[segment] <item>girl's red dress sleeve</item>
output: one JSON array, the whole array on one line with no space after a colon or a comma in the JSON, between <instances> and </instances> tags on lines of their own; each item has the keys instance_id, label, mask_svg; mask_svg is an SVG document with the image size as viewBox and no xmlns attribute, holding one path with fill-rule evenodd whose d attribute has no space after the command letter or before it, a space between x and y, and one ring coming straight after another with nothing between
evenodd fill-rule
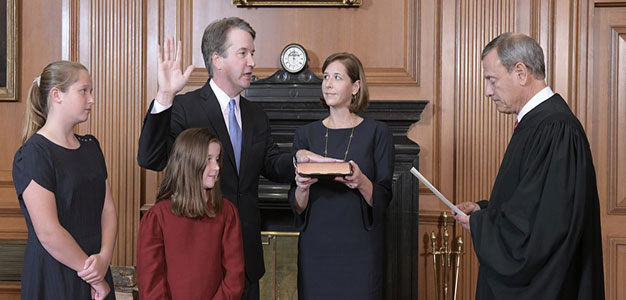
<instances>
[{"instance_id":1,"label":"girl's red dress sleeve","mask_svg":"<svg viewBox=\"0 0 626 300\"><path fill-rule=\"evenodd\" d=\"M150 210L142 217L140 225L138 236L137 269L137 274L142 274L142 276L138 276L138 286L140 299L149 299L154 300L171 299L166 276L166 269L162 227L157 215L154 210Z\"/></svg>"},{"instance_id":2,"label":"girl's red dress sleeve","mask_svg":"<svg viewBox=\"0 0 626 300\"><path fill-rule=\"evenodd\" d=\"M230 202L224 199L223 211L225 218L224 231L222 239L222 267L224 272L224 276L219 288L213 299L217 300L228 299L240 299L243 292L245 275L244 270L243 244L242 239L241 227L237 210Z\"/></svg>"}]
</instances>

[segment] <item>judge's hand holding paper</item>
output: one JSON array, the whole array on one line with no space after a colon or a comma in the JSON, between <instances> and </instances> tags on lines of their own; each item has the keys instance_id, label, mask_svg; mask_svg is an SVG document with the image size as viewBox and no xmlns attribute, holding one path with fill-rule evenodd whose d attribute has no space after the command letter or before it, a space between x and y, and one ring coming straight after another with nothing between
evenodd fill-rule
<instances>
[{"instance_id":1,"label":"judge's hand holding paper","mask_svg":"<svg viewBox=\"0 0 626 300\"><path fill-rule=\"evenodd\" d=\"M410 171L415 177L416 177L434 193L440 200L450 208L452 209L453 215L459 215L464 216L469 218L466 213L457 207L441 194L423 175L414 167L412 167Z\"/></svg>"},{"instance_id":2,"label":"judge's hand holding paper","mask_svg":"<svg viewBox=\"0 0 626 300\"><path fill-rule=\"evenodd\" d=\"M469 215L474 212L480 210L478 204L470 202L464 202L457 205L456 206L448 200L413 166L410 171L417 178L425 185L445 204L452 210L452 214L455 219L466 229L470 230L469 219Z\"/></svg>"}]
</instances>

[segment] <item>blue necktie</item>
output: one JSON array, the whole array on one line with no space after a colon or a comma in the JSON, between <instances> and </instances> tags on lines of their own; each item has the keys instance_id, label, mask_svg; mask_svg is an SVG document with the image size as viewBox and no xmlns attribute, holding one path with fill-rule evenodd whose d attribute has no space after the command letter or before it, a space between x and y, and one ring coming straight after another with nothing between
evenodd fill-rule
<instances>
[{"instance_id":1,"label":"blue necktie","mask_svg":"<svg viewBox=\"0 0 626 300\"><path fill-rule=\"evenodd\" d=\"M242 133L236 118L235 109L235 99L231 99L229 103L229 121L230 137L235 157L236 164L237 168L237 172L239 173L240 165L241 149L241 145Z\"/></svg>"}]
</instances>

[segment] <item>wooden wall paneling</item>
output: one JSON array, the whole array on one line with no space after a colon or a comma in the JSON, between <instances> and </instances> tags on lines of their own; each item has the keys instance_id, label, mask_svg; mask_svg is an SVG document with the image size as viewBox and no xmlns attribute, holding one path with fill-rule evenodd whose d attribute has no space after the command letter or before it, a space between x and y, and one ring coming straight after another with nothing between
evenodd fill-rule
<instances>
[{"instance_id":1,"label":"wooden wall paneling","mask_svg":"<svg viewBox=\"0 0 626 300\"><path fill-rule=\"evenodd\" d=\"M21 137L26 98L34 78L38 76L45 65L61 58L61 32L60 28L61 20L60 0L34 0L30 1L16 1L18 12L17 20L19 45L17 92L17 102L0 102L0 157L0 243L7 245L23 244L27 238L27 230L24 218L20 209L12 179L12 166L14 155L21 145ZM20 298L20 283L13 281L2 281L0 285L0 300L11 300ZM5 252L0 251L3 261L20 260ZM7 249L12 247L2 247Z\"/></svg>"},{"instance_id":2,"label":"wooden wall paneling","mask_svg":"<svg viewBox=\"0 0 626 300\"><path fill-rule=\"evenodd\" d=\"M294 41L303 44L308 51L311 58L311 69L318 72L325 57L334 52L341 51L353 52L363 60L371 63L365 66L371 84L404 84L413 85L419 83L419 20L416 16L420 13L420 0L394 0L386 3L373 1L358 8L238 8L227 2L195 1L179 2L177 17L181 20L179 32L186 48L186 54L191 54L191 60L185 58L185 62L191 62L196 68L189 85L196 86L203 85L207 78L201 53L199 49L203 30L210 22L226 16L239 16L250 22L257 32L256 47L257 52L255 56L257 63L255 74L260 77L270 76L280 66L277 58L283 46ZM337 34L328 35L329 31ZM167 14L173 17L172 13ZM367 47L362 46L367 43Z\"/></svg>"},{"instance_id":3,"label":"wooden wall paneling","mask_svg":"<svg viewBox=\"0 0 626 300\"><path fill-rule=\"evenodd\" d=\"M77 41L79 14L77 13L79 5L78 4L79 0L61 0L62 9L61 10L61 45L62 59L67 60L76 60L78 56Z\"/></svg>"},{"instance_id":4,"label":"wooden wall paneling","mask_svg":"<svg viewBox=\"0 0 626 300\"><path fill-rule=\"evenodd\" d=\"M494 1L487 0L474 3L457 1L457 50L456 91L455 116L456 172L455 181L457 202L476 201L488 198L500 164L513 129L514 120L512 116L507 116L497 112L493 103L484 96L484 82L480 57L483 47L491 40L501 33L515 30L516 10L516 1ZM459 226L456 227L466 242L466 255L461 268L460 300L474 298L478 266L471 241L471 235Z\"/></svg>"},{"instance_id":5,"label":"wooden wall paneling","mask_svg":"<svg viewBox=\"0 0 626 300\"><path fill-rule=\"evenodd\" d=\"M0 300L17 300L21 299L20 293L21 289L19 282L0 282Z\"/></svg>"},{"instance_id":6,"label":"wooden wall paneling","mask_svg":"<svg viewBox=\"0 0 626 300\"><path fill-rule=\"evenodd\" d=\"M17 20L19 44L18 79L16 88L17 96L17 101L11 102L0 102L0 125L2 129L0 133L0 204L1 202L0 213L3 224L0 224L0 240L26 239L26 229L25 222L20 210L12 179L12 166L14 155L21 145L21 137L25 105L27 95L34 78L38 76L45 65L52 61L60 59L60 51L53 47L60 46L60 29L55 25L60 25L60 18L59 1L30 1L17 3L18 15ZM52 48L46 51L40 50Z\"/></svg>"},{"instance_id":7,"label":"wooden wall paneling","mask_svg":"<svg viewBox=\"0 0 626 300\"><path fill-rule=\"evenodd\" d=\"M609 74L608 109L608 121L609 125L607 141L609 154L607 154L609 170L607 186L607 213L611 214L626 215L626 186L620 183L626 182L626 153L622 150L626 148L626 115L626 21L623 27L611 27L609 37L610 52L609 56L610 66Z\"/></svg>"},{"instance_id":8,"label":"wooden wall paneling","mask_svg":"<svg viewBox=\"0 0 626 300\"><path fill-rule=\"evenodd\" d=\"M437 107L438 129L435 133L438 137L439 152L438 168L440 181L439 190L452 201L457 203L462 201L457 192L457 185L456 166L458 158L456 157L457 149L456 132L457 128L456 107L459 83L460 79L457 75L459 64L458 34L459 1L440 1L440 19L438 29L438 34L440 42L438 51L440 68L439 75L436 79L438 83L439 97L434 99L434 103ZM476 262L472 249L467 247L471 244L471 239L461 230L455 224L451 224L451 233L455 236L463 236L465 247L461 262L457 295L457 299L469 299L471 288L471 268L471 264ZM421 213L423 207L420 207L420 250L428 246L428 233L437 229L440 224L434 214L429 217ZM425 282L428 288L427 295L421 295L420 299L437 299L432 297L435 292L434 280L432 270L432 257L425 259L419 274L420 282ZM436 224L424 223L428 220L434 220ZM420 200L425 197L420 195ZM437 198L432 201L439 201ZM421 201L420 205L425 201Z\"/></svg>"},{"instance_id":9,"label":"wooden wall paneling","mask_svg":"<svg viewBox=\"0 0 626 300\"><path fill-rule=\"evenodd\" d=\"M0 102L0 125L2 129L0 133L0 201L2 205L0 212L4 218L10 218L15 221L5 220L8 227L0 224L0 240L13 239L26 239L26 228L23 216L19 210L19 206L12 180L12 166L14 155L21 145L21 137L25 105L28 92L34 78L38 76L45 65L52 61L60 59L60 12L59 7L60 1L38 1L18 2L18 15L17 20L20 55L18 63L18 71L17 102Z\"/></svg>"},{"instance_id":10,"label":"wooden wall paneling","mask_svg":"<svg viewBox=\"0 0 626 300\"><path fill-rule=\"evenodd\" d=\"M593 10L593 4L588 0L578 0L575 4L575 9L573 13L574 21L572 25L572 30L574 37L572 59L574 62L572 72L576 73L572 78L572 100L576 108L576 114L581 123L589 136L589 132L587 128L588 112L587 108L584 104L587 100L589 93L588 85L589 69L591 59L589 55L590 51L589 46L592 39L590 34L591 14Z\"/></svg>"},{"instance_id":11,"label":"wooden wall paneling","mask_svg":"<svg viewBox=\"0 0 626 300\"><path fill-rule=\"evenodd\" d=\"M144 109L144 37L143 33L144 23L144 1L84 1L79 2L80 17L78 27L78 60L90 69L94 88L95 107L87 124L78 128L81 134L90 133L97 137L103 150L107 164L108 176L118 214L118 237L114 253L113 264L122 265L134 265L135 259L141 189L140 170L136 162L137 145Z\"/></svg>"},{"instance_id":12,"label":"wooden wall paneling","mask_svg":"<svg viewBox=\"0 0 626 300\"><path fill-rule=\"evenodd\" d=\"M626 114L626 99L624 78L626 78L626 48L625 44L626 34L626 2L616 3L589 3L588 10L588 34L589 42L587 51L594 54L589 62L588 93L585 104L587 111L586 127L594 158L600 199L605 269L605 283L608 299L622 299L625 295L623 286L626 276L619 268L624 263L624 240L626 240L626 232L623 225L626 220L625 200L626 190L623 185L626 171L623 152L625 137L624 115Z\"/></svg>"},{"instance_id":13,"label":"wooden wall paneling","mask_svg":"<svg viewBox=\"0 0 626 300\"><path fill-rule=\"evenodd\" d=\"M27 240L27 230L24 217L20 209L12 179L11 170L0 170L0 241ZM15 152L7 153L7 156L11 156L11 161ZM19 147L21 144L21 138L19 143L15 146ZM4 253L0 252L0 256Z\"/></svg>"},{"instance_id":14,"label":"wooden wall paneling","mask_svg":"<svg viewBox=\"0 0 626 300\"><path fill-rule=\"evenodd\" d=\"M607 244L608 250L607 248L608 255L605 271L607 275L605 279L605 285L607 288L606 299L626 299L626 287L623 283L623 279L626 278L626 238L622 237L608 237Z\"/></svg>"},{"instance_id":15,"label":"wooden wall paneling","mask_svg":"<svg viewBox=\"0 0 626 300\"><path fill-rule=\"evenodd\" d=\"M146 5L146 18L144 31L146 44L145 45L145 80L144 84L145 90L145 97L142 102L141 110L145 115L152 100L156 97L157 89L157 56L156 45L161 43L163 35L162 29L164 20L163 15L163 0L157 1L148 1ZM158 173L141 168L141 184L140 207L147 203L155 203L158 178Z\"/></svg>"},{"instance_id":16,"label":"wooden wall paneling","mask_svg":"<svg viewBox=\"0 0 626 300\"><path fill-rule=\"evenodd\" d=\"M576 18L575 14L577 7L573 1L558 1L550 6L554 7L549 18L540 26L550 28L548 42L544 50L546 54L546 65L547 83L555 92L560 94L566 101L575 114L578 109L576 94L573 90L575 86L572 83L577 75L577 73L572 71L576 67L575 52L574 48L578 37L574 29Z\"/></svg>"}]
</instances>

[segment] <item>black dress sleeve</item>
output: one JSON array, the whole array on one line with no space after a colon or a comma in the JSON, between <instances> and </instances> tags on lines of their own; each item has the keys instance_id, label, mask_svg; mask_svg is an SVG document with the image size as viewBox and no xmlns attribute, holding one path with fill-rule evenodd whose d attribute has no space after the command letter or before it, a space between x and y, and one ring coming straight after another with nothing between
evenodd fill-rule
<instances>
[{"instance_id":1,"label":"black dress sleeve","mask_svg":"<svg viewBox=\"0 0 626 300\"><path fill-rule=\"evenodd\" d=\"M395 152L392 134L386 124L378 121L374 134L375 134L374 156L373 160L375 164L375 173L374 178L369 178L373 185L372 198L372 206L370 207L362 196L361 206L366 228L370 231L375 224L384 223L384 217L388 206L392 198L392 186L395 158Z\"/></svg>"},{"instance_id":2,"label":"black dress sleeve","mask_svg":"<svg viewBox=\"0 0 626 300\"><path fill-rule=\"evenodd\" d=\"M588 144L583 132L569 120L556 120L540 126L537 131L528 141L524 158L520 158L521 163L520 180L510 199L490 199L490 205L470 215L470 226L474 247L482 267L506 284L521 286L528 284L539 271L546 268L553 268L553 276L560 272L567 272L574 251L578 248L586 220L586 210L591 206L590 190L595 187L595 173ZM492 205L496 202L502 204Z\"/></svg>"},{"instance_id":3,"label":"black dress sleeve","mask_svg":"<svg viewBox=\"0 0 626 300\"><path fill-rule=\"evenodd\" d=\"M105 179L108 179L108 174L105 160L104 155L99 142L93 135L88 135L85 137L87 137L93 140L97 148L96 157L98 160L102 170L103 170Z\"/></svg>"},{"instance_id":4,"label":"black dress sleeve","mask_svg":"<svg viewBox=\"0 0 626 300\"><path fill-rule=\"evenodd\" d=\"M300 230L304 228L306 224L308 218L309 210L309 204L300 215L295 208L295 193L296 187L295 180L291 185L291 187L288 196L289 202L291 206L294 216L294 224L297 229ZM303 128L298 128L295 133L294 138L292 149L293 156L299 149L309 149L308 142L305 135ZM293 177L295 177L295 173L292 171Z\"/></svg>"},{"instance_id":5,"label":"black dress sleeve","mask_svg":"<svg viewBox=\"0 0 626 300\"><path fill-rule=\"evenodd\" d=\"M37 142L37 137L28 140L15 154L13 166L13 179L18 197L23 193L32 180L49 191L54 192L56 188L55 172L51 157L49 152L43 144Z\"/></svg>"}]
</instances>

